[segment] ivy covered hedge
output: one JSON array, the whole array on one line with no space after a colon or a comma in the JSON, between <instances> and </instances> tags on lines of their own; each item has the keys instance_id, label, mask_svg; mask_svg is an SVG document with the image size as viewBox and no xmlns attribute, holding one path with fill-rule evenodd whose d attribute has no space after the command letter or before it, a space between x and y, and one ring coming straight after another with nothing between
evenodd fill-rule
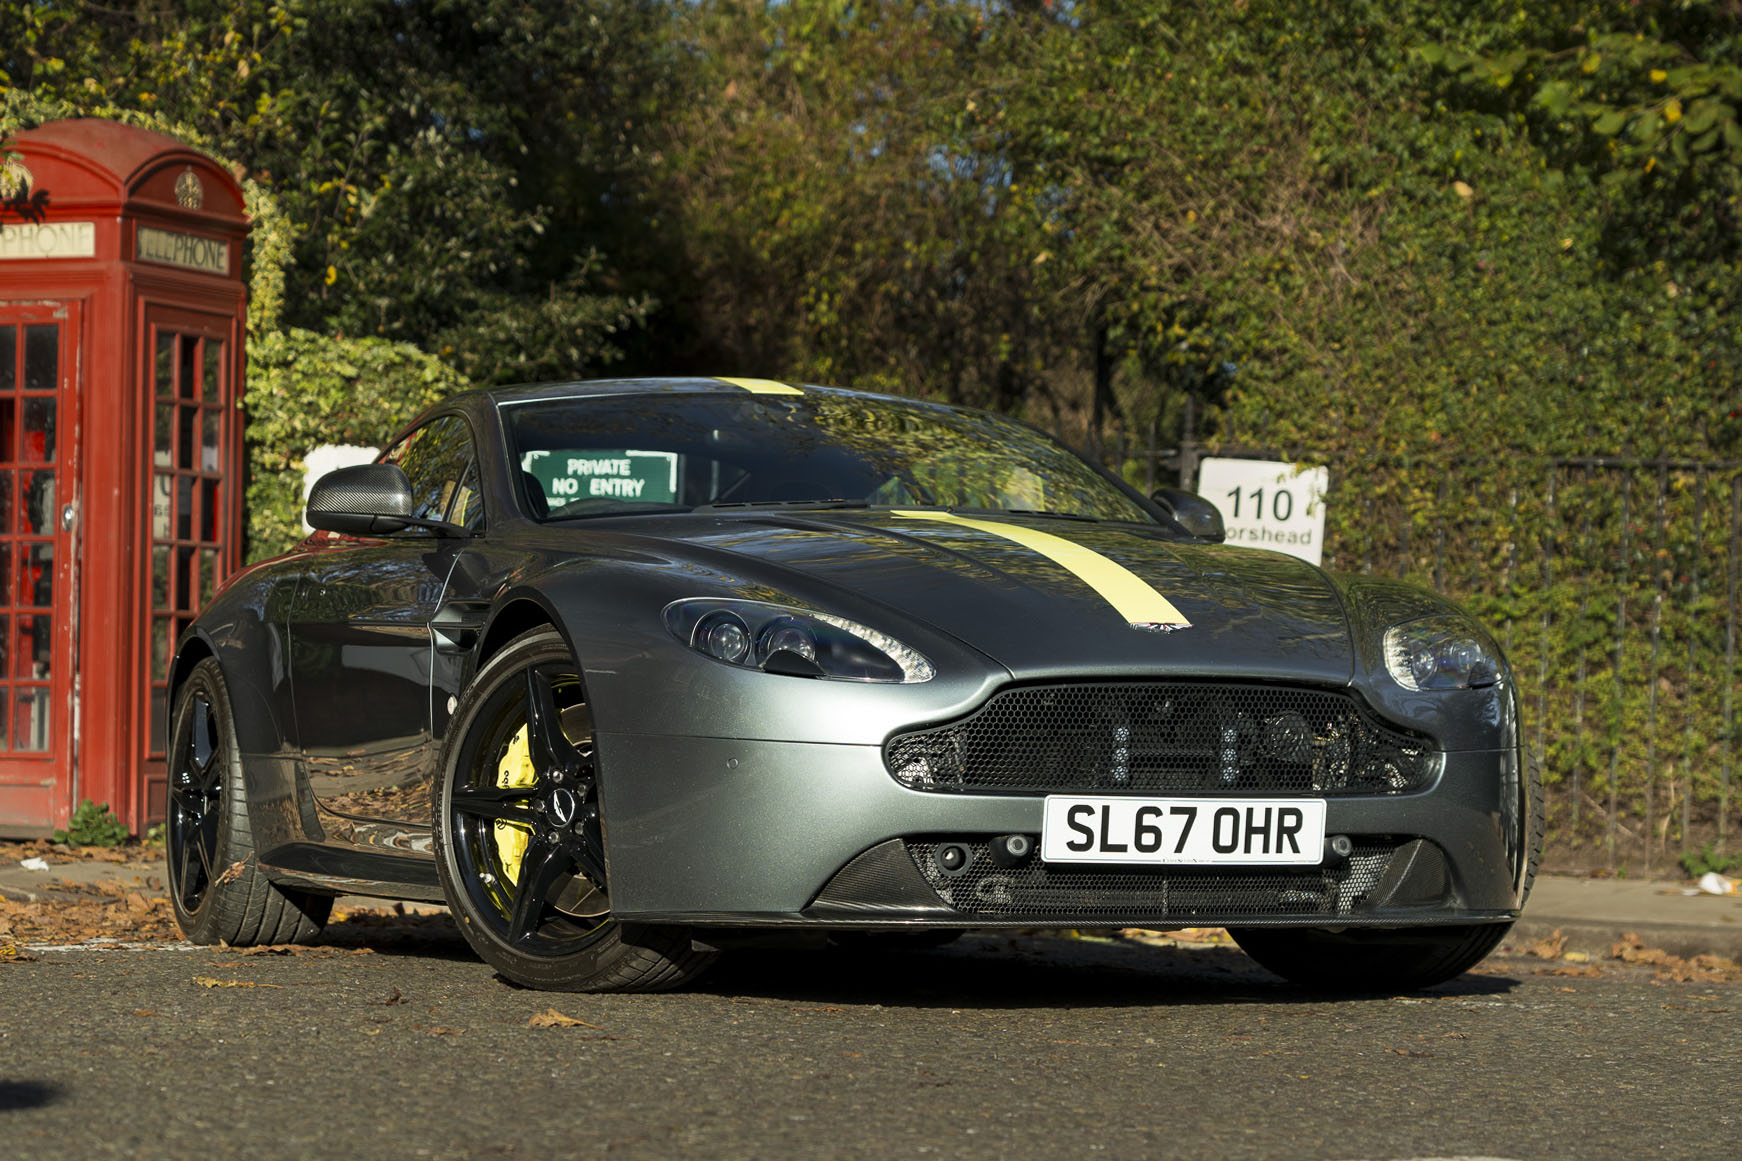
<instances>
[{"instance_id":1,"label":"ivy covered hedge","mask_svg":"<svg viewBox=\"0 0 1742 1161\"><path fill-rule=\"evenodd\" d=\"M304 454L323 444L381 445L418 410L463 385L459 373L408 344L375 339L336 339L294 329L253 336L249 343L246 440L248 471L246 498L248 559L255 560L285 551L301 538L301 503Z\"/></svg>"}]
</instances>

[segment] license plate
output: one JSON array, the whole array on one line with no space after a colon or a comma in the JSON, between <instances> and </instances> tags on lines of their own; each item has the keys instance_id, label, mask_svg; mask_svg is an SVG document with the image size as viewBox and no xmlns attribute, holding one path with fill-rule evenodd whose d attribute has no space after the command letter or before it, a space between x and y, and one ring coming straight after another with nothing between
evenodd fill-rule
<instances>
[{"instance_id":1,"label":"license plate","mask_svg":"<svg viewBox=\"0 0 1742 1161\"><path fill-rule=\"evenodd\" d=\"M1326 804L1322 799L1234 799L1050 796L1046 798L1040 855L1048 863L1143 863L1197 865L1317 865L1323 860Z\"/></svg>"}]
</instances>

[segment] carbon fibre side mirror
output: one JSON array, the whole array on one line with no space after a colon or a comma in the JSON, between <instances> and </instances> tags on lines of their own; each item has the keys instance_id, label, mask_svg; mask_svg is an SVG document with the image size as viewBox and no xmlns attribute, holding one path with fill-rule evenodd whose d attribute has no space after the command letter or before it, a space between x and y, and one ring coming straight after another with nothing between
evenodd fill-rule
<instances>
[{"instance_id":1,"label":"carbon fibre side mirror","mask_svg":"<svg viewBox=\"0 0 1742 1161\"><path fill-rule=\"evenodd\" d=\"M414 501L409 480L401 467L389 464L367 464L336 469L316 481L308 496L306 520L315 529L350 535L389 535L411 525Z\"/></svg>"},{"instance_id":2,"label":"carbon fibre side mirror","mask_svg":"<svg viewBox=\"0 0 1742 1161\"><path fill-rule=\"evenodd\" d=\"M1152 493L1151 499L1169 513L1182 528L1197 539L1218 543L1225 541L1226 532L1222 515L1216 506L1196 493L1174 488L1159 488Z\"/></svg>"}]
</instances>

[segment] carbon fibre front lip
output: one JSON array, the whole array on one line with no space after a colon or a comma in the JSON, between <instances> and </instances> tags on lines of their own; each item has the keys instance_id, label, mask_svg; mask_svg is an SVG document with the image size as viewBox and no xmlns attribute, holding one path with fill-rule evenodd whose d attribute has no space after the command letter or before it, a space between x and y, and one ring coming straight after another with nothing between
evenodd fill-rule
<instances>
[{"instance_id":1,"label":"carbon fibre front lip","mask_svg":"<svg viewBox=\"0 0 1742 1161\"><path fill-rule=\"evenodd\" d=\"M623 916L627 922L707 928L797 928L821 930L895 931L924 929L1033 931L1038 930L1117 930L1137 924L987 917L956 913L918 919L895 916L853 918L833 915L822 917L802 913L776 914L656 912ZM1229 916L1194 917L1188 922L1142 925L1153 930L1179 930L1188 927L1291 927L1392 929L1510 923L1518 918L1517 911L1448 911L1408 916L1369 916L1322 918Z\"/></svg>"},{"instance_id":2,"label":"carbon fibre front lip","mask_svg":"<svg viewBox=\"0 0 1742 1161\"><path fill-rule=\"evenodd\" d=\"M807 919L805 911L835 873L862 852L889 839L932 834L1040 833L1043 807L1041 796L950 795L908 790L887 774L879 747L602 733L598 738L608 861L615 912L624 920L696 923L812 923L858 927L857 921ZM1512 751L1445 753L1440 777L1426 791L1402 796L1332 799L1326 825L1331 834L1421 836L1438 844L1448 859L1457 907L1421 914L1410 922L1499 922L1516 916L1520 904L1515 887L1501 804ZM945 926L1004 926L958 915Z\"/></svg>"}]
</instances>

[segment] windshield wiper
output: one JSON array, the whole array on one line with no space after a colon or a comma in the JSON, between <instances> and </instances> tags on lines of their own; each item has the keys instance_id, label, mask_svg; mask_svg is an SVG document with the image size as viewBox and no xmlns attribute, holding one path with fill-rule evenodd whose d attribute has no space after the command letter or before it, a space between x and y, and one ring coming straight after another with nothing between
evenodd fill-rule
<instances>
[{"instance_id":1,"label":"windshield wiper","mask_svg":"<svg viewBox=\"0 0 1742 1161\"><path fill-rule=\"evenodd\" d=\"M1010 515L1021 515L1086 522L1101 522L1100 518L1084 514L1017 508L967 508L951 507L949 511L976 512Z\"/></svg>"},{"instance_id":2,"label":"windshield wiper","mask_svg":"<svg viewBox=\"0 0 1742 1161\"><path fill-rule=\"evenodd\" d=\"M766 508L799 509L817 510L822 509L861 509L870 507L869 502L861 500L835 499L819 499L815 500L774 500L721 502L699 505L694 508L694 512L733 511Z\"/></svg>"},{"instance_id":3,"label":"windshield wiper","mask_svg":"<svg viewBox=\"0 0 1742 1161\"><path fill-rule=\"evenodd\" d=\"M581 500L557 509L549 513L542 522L547 523L612 517L663 514L686 513L691 510L688 505L673 503L655 503L617 502L608 507L598 505L599 501Z\"/></svg>"}]
</instances>

